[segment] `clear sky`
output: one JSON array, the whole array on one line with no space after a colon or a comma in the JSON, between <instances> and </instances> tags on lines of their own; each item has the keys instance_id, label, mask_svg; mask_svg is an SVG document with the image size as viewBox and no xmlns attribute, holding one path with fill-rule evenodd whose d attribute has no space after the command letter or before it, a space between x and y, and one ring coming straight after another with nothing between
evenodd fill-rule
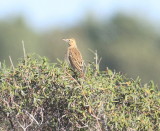
<instances>
[{"instance_id":1,"label":"clear sky","mask_svg":"<svg viewBox=\"0 0 160 131\"><path fill-rule=\"evenodd\" d=\"M40 30L47 29L51 27L51 26L54 27L58 26L62 27L71 26L75 24L79 21L84 19L84 18L88 12L91 12L97 16L97 17L102 18L110 17L117 13L118 12L123 12L130 15L138 15L138 16L147 18L152 21L158 23L160 22L160 0L0 0L0 19L8 18L20 15L24 16L25 19L29 25L34 28Z\"/></svg>"}]
</instances>

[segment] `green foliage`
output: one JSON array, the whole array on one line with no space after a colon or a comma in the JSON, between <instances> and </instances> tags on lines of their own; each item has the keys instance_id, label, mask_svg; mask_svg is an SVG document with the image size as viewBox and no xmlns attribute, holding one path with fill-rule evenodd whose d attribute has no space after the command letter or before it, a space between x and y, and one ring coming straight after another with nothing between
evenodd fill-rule
<instances>
[{"instance_id":1,"label":"green foliage","mask_svg":"<svg viewBox=\"0 0 160 131\"><path fill-rule=\"evenodd\" d=\"M49 63L45 57L42 58L35 55L30 55L22 59L20 59L16 67L8 68L3 65L0 69L0 129L3 130L55 130L105 130L118 131L122 130L125 131L141 130L145 131L152 130L160 130L160 94L156 87L152 81L145 85L141 85L141 81L138 77L136 80L126 78L125 76L120 73L113 72L107 69L106 71L101 72L97 70L97 66L95 63L91 63L86 67L85 78L80 78L68 67L66 63L59 61L59 63Z\"/></svg>"}]
</instances>

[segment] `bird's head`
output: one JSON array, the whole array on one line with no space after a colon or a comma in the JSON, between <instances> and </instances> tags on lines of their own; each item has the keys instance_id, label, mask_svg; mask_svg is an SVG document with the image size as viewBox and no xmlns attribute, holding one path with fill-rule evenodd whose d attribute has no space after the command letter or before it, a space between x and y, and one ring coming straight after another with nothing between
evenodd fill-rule
<instances>
[{"instance_id":1,"label":"bird's head","mask_svg":"<svg viewBox=\"0 0 160 131\"><path fill-rule=\"evenodd\" d=\"M69 44L69 46L76 47L77 47L75 39L71 38L72 39L63 39L65 42Z\"/></svg>"}]
</instances>

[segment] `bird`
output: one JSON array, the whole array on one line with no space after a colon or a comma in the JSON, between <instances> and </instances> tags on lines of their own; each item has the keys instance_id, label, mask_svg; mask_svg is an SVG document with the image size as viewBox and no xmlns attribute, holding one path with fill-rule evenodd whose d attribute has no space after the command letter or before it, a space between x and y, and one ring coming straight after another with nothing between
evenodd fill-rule
<instances>
[{"instance_id":1,"label":"bird","mask_svg":"<svg viewBox=\"0 0 160 131\"><path fill-rule=\"evenodd\" d=\"M83 71L83 65L84 63L81 53L77 47L76 40L73 38L69 39L62 39L67 43L68 43L69 46L67 52L67 58L69 62L73 69L76 69L79 73L80 71L80 75L83 76L84 76Z\"/></svg>"}]
</instances>

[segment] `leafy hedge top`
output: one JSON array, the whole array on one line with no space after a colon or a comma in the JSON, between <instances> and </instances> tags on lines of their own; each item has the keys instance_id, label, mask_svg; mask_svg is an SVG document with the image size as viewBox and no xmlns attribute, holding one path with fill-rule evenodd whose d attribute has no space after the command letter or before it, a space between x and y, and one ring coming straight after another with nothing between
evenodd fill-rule
<instances>
[{"instance_id":1,"label":"leafy hedge top","mask_svg":"<svg viewBox=\"0 0 160 131\"><path fill-rule=\"evenodd\" d=\"M85 78L79 78L77 74L70 69L64 62L54 63L49 63L47 59L34 55L28 55L25 59L21 59L16 67L8 68L3 65L0 70L0 129L5 130L5 129L10 130L12 129L17 130L80 130L114 130L112 131L121 130L131 131L138 130L160 130L160 94L153 82L143 85L138 77L136 80L126 78L125 76L120 73L116 73L109 70L101 72L97 70L97 65L93 63L88 64L86 68Z\"/></svg>"}]
</instances>

